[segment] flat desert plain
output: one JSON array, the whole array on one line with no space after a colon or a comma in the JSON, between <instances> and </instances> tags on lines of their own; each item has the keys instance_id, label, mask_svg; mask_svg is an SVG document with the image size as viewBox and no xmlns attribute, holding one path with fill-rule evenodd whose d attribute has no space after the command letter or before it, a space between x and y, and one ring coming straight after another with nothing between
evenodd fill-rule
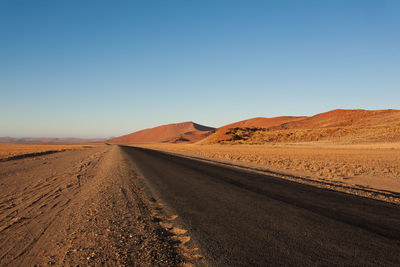
<instances>
[{"instance_id":1,"label":"flat desert plain","mask_svg":"<svg viewBox=\"0 0 400 267\"><path fill-rule=\"evenodd\" d=\"M102 145L104 144L82 144L60 143L0 143L0 161L4 161L21 158L54 153L57 152L76 150L91 148Z\"/></svg>"},{"instance_id":2,"label":"flat desert plain","mask_svg":"<svg viewBox=\"0 0 400 267\"><path fill-rule=\"evenodd\" d=\"M304 142L302 143L280 143L260 145L213 145L154 143L150 144L134 144L137 146L169 152L218 162L232 164L255 170L274 174L278 177L323 187L387 201L399 203L400 191L400 142L388 143L346 144L337 144L330 142Z\"/></svg>"},{"instance_id":3,"label":"flat desert plain","mask_svg":"<svg viewBox=\"0 0 400 267\"><path fill-rule=\"evenodd\" d=\"M343 262L341 251L346 250L345 260L349 263L365 263L398 262L397 246L393 246L391 239L397 240L397 205L325 191L297 183L288 183L285 179L400 204L400 185L399 181L400 143L355 144L341 145L331 143L309 142L261 145L213 145L164 143L130 144L130 146L150 148L154 150L103 144L2 144L2 160L0 164L0 266L92 265L127 266L208 266L234 266L252 262L273 264L283 261L301 263L318 249L310 262ZM259 181L262 190L272 190L271 194L282 201L267 198L252 191L253 182ZM341 237L352 226L351 233L358 235L356 241L348 243L341 240L321 241L327 238ZM226 174L248 185L244 188L233 186L228 182L213 180L215 175L224 178ZM299 215L282 223L270 222L272 230L259 229L258 221L274 220L281 222L289 214ZM304 249L298 257L285 257L286 249L274 251L282 244L291 244L290 252ZM258 249L275 241L272 249L254 253ZM381 210L391 218L376 219L376 212ZM298 219L306 220L300 224L309 230L296 230ZM293 234L268 239L284 230ZM385 246L381 253L375 258L375 247ZM226 216L233 216L232 224L226 225ZM254 175L248 175L235 168L250 170ZM233 256L230 251L238 249L238 243L244 245ZM341 204L344 199L351 201L349 207ZM320 200L325 209L314 208ZM329 223L332 233L324 230L325 224ZM335 249L332 255L318 254ZM258 172L268 174L261 181ZM266 213L263 207L277 203L277 207L271 205ZM370 239L380 239L372 247ZM308 192L304 199L297 192ZM314 223L316 217L320 218L324 223ZM353 249L363 250L361 257ZM365 213L359 204L369 208ZM169 156L153 150L168 152ZM312 234L314 243L307 239ZM177 157L169 154L178 154L185 157ZM216 164L206 164L201 161L211 162ZM228 165L233 168L227 168L219 165ZM255 180L245 180L253 176ZM305 231L307 236L299 235Z\"/></svg>"}]
</instances>

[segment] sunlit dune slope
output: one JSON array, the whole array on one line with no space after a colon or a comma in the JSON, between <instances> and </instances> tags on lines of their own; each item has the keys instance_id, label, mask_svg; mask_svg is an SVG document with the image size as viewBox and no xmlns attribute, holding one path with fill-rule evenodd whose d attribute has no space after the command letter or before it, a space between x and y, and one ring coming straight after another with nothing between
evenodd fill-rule
<instances>
[{"instance_id":1,"label":"sunlit dune slope","mask_svg":"<svg viewBox=\"0 0 400 267\"><path fill-rule=\"evenodd\" d=\"M313 128L342 127L348 126L359 127L369 127L390 126L399 125L400 121L400 110L359 110L348 110L339 109L327 112L318 114L311 117L307 117L301 120L288 122L282 125L283 128Z\"/></svg>"},{"instance_id":2,"label":"sunlit dune slope","mask_svg":"<svg viewBox=\"0 0 400 267\"><path fill-rule=\"evenodd\" d=\"M192 142L200 140L205 137L214 130L214 128L201 125L191 122L185 122L183 123L179 123L164 125L149 129L139 131L126 135L119 137L113 138L108 141L112 142L130 143L153 142Z\"/></svg>"},{"instance_id":3,"label":"sunlit dune slope","mask_svg":"<svg viewBox=\"0 0 400 267\"><path fill-rule=\"evenodd\" d=\"M217 129L215 133L201 141L202 144L227 143L248 143L287 142L330 141L351 142L349 143L363 142L400 141L400 110L345 110L339 109L307 117L287 117L265 118L256 118L227 125Z\"/></svg>"}]
</instances>

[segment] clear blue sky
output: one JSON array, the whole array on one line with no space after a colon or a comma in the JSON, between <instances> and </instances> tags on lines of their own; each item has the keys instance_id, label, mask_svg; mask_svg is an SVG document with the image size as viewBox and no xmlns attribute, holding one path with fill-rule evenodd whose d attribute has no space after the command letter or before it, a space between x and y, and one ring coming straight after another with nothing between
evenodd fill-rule
<instances>
[{"instance_id":1,"label":"clear blue sky","mask_svg":"<svg viewBox=\"0 0 400 267\"><path fill-rule=\"evenodd\" d=\"M117 136L141 129L174 122L191 121L211 126L221 126L228 123L258 116L270 117L281 115L311 115L337 108L358 108L373 109L400 108L400 1L369 0L317 1L250 1L203 1L179 0L145 1L41 1L1 0L0 5L0 136L99 137Z\"/></svg>"}]
</instances>

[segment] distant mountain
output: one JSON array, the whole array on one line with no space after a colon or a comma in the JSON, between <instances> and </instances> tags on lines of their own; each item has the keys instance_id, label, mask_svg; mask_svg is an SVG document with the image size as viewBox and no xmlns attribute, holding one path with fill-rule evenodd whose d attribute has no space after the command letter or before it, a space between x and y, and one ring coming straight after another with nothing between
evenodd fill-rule
<instances>
[{"instance_id":1,"label":"distant mountain","mask_svg":"<svg viewBox=\"0 0 400 267\"><path fill-rule=\"evenodd\" d=\"M129 143L164 142L194 142L202 139L209 135L215 128L205 126L201 125L191 122L182 122L184 123L179 123L164 125L149 129L139 131L122 136L114 138L107 140L110 142Z\"/></svg>"},{"instance_id":2,"label":"distant mountain","mask_svg":"<svg viewBox=\"0 0 400 267\"><path fill-rule=\"evenodd\" d=\"M357 142L385 142L400 141L400 110L361 110L363 109L351 110L338 109L308 117L307 116L295 117L255 118L234 123L216 129L215 133L201 141L202 144L229 143L246 143L250 144L255 143L280 142L299 142L329 140L334 141Z\"/></svg>"},{"instance_id":3,"label":"distant mountain","mask_svg":"<svg viewBox=\"0 0 400 267\"><path fill-rule=\"evenodd\" d=\"M103 142L107 140L105 139L97 138L93 139L77 138L45 138L47 137L41 138L36 138L28 137L22 138L4 137L0 137L0 143L8 142L21 143L76 143L97 142Z\"/></svg>"}]
</instances>

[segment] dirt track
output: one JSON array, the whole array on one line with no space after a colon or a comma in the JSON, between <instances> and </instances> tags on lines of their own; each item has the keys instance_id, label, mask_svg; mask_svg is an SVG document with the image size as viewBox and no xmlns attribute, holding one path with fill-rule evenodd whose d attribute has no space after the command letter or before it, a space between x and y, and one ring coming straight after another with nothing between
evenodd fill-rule
<instances>
[{"instance_id":1,"label":"dirt track","mask_svg":"<svg viewBox=\"0 0 400 267\"><path fill-rule=\"evenodd\" d=\"M0 163L0 266L65 265L92 265L96 264L149 266L154 265L177 265L183 261L176 248L178 242L171 239L171 234L159 225L152 208L154 204L146 200L143 191L137 186L137 177L125 161L117 146L106 146L94 149L66 152Z\"/></svg>"}]
</instances>

